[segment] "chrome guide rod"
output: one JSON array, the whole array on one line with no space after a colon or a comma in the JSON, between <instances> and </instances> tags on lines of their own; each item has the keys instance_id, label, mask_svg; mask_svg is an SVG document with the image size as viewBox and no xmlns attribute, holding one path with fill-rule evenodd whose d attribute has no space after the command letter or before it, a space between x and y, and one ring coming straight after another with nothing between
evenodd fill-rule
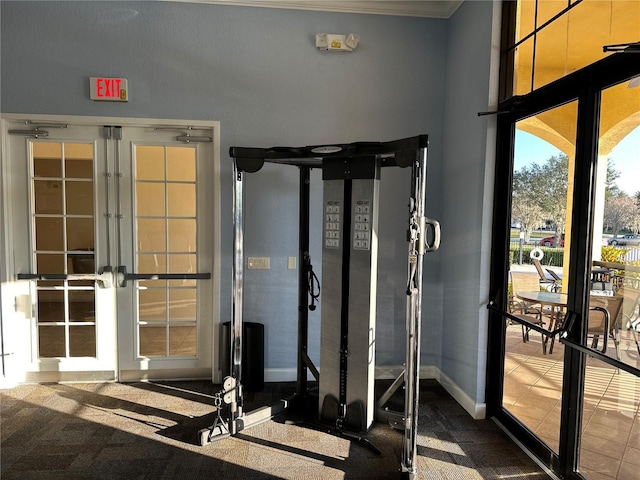
<instances>
[{"instance_id":1,"label":"chrome guide rod","mask_svg":"<svg viewBox=\"0 0 640 480\"><path fill-rule=\"evenodd\" d=\"M116 215L116 234L117 240L116 244L117 252L117 265L119 266L123 265L122 258L123 243L122 236L122 220L123 218L121 196L121 184L123 175L121 162L122 134L122 128L117 126L113 128L113 134L115 141L115 179Z\"/></svg>"},{"instance_id":2,"label":"chrome guide rod","mask_svg":"<svg viewBox=\"0 0 640 480\"><path fill-rule=\"evenodd\" d=\"M242 408L243 404L242 397L241 372L242 366L242 343L243 321L242 315L243 301L243 245L244 213L243 202L244 198L243 189L244 172L239 170L234 159L233 168L234 181L233 186L233 198L234 250L233 273L233 286L231 338L231 370L230 374L237 382L237 402L231 403L229 423L231 434L236 434L236 419L242 415ZM222 372L224 376L230 372Z\"/></svg>"},{"instance_id":3,"label":"chrome guide rod","mask_svg":"<svg viewBox=\"0 0 640 480\"><path fill-rule=\"evenodd\" d=\"M410 221L410 239L408 257L409 280L407 292L407 307L406 312L407 334L407 343L405 377L405 423L401 469L402 475L411 479L415 478L416 472L418 411L419 403L419 373L421 330L421 316L423 259L425 251L426 230L425 204L426 200L426 172L427 148L419 148L413 170L413 192L412 211Z\"/></svg>"},{"instance_id":4,"label":"chrome guide rod","mask_svg":"<svg viewBox=\"0 0 640 480\"><path fill-rule=\"evenodd\" d=\"M109 191L111 187L111 176L112 178L111 168L109 160L109 146L110 142L108 142L112 137L111 127L103 126L103 132L105 140L104 145L104 155L105 171L104 175L105 181L105 197L106 211L104 215L106 224L106 260L105 265L111 265L111 233L110 226L112 219Z\"/></svg>"}]
</instances>

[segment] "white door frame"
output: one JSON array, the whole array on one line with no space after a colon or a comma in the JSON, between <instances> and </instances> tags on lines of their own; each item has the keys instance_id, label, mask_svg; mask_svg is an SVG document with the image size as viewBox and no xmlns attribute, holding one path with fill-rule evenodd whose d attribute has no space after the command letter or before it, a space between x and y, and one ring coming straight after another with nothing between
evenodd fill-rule
<instances>
[{"instance_id":1,"label":"white door frame","mask_svg":"<svg viewBox=\"0 0 640 480\"><path fill-rule=\"evenodd\" d=\"M15 347L21 341L12 332L11 325L28 315L29 306L24 305L24 281L18 281L13 258L12 224L15 220L10 206L9 167L7 142L8 138L8 124L20 121L63 123L73 126L93 126L118 125L124 127L165 127L174 126L180 128L190 127L208 131L213 140L212 150L213 156L213 218L212 223L213 231L210 255L212 259L211 284L212 311L211 338L212 361L210 375L214 381L219 380L218 354L220 315L220 227L221 223L220 190L220 121L194 121L165 119L70 116L27 114L5 114L0 117L0 133L2 140L0 179L0 193L2 200L2 210L0 214L2 241L0 245L0 254L3 266L0 272L1 291L0 296L1 301L2 343L3 347L4 373L0 368L0 388L26 381L25 373L26 363ZM46 381L62 381L70 379L54 375ZM86 380L100 380L89 375L85 378L78 378L77 381ZM117 365L115 369L117 376L120 369ZM136 380L134 378L122 380ZM96 181L100 181L99 175Z\"/></svg>"}]
</instances>

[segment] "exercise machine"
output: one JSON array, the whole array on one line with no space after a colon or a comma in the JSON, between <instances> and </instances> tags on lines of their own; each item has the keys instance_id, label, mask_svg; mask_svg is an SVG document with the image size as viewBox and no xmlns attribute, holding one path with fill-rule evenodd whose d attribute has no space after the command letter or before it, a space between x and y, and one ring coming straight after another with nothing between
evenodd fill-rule
<instances>
[{"instance_id":1,"label":"exercise machine","mask_svg":"<svg viewBox=\"0 0 640 480\"><path fill-rule=\"evenodd\" d=\"M215 399L218 415L213 425L199 431L200 445L230 436L282 413L294 404L311 405L316 419L336 434L357 440L376 451L364 436L377 416L404 431L401 471L402 477L415 478L416 469L423 254L438 249L440 241L439 223L425 216L428 136L421 135L390 142L365 142L298 147L253 148L249 147L230 147L234 178L233 189L234 255L233 269L230 371ZM300 178L299 214L298 347L296 395L248 413L243 410L242 366L243 320L243 267L244 184L247 174L258 172L265 162L297 166ZM407 243L406 361L404 371L376 404L374 393L377 250L380 172L387 167L411 168L411 178L408 211ZM309 311L314 310L318 294L314 287L314 275L309 249L310 173L313 168L322 169L323 189L323 224L320 370L313 363L307 353ZM403 383L405 387L404 412L391 412L381 407ZM318 384L317 391L312 392L307 380L310 372ZM223 404L228 406L229 416L224 418L221 413Z\"/></svg>"}]
</instances>

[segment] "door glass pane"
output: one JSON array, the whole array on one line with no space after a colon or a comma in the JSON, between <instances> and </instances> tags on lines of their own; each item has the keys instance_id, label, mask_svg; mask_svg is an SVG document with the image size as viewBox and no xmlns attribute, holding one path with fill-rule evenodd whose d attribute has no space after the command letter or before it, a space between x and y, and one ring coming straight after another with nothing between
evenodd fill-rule
<instances>
[{"instance_id":1,"label":"door glass pane","mask_svg":"<svg viewBox=\"0 0 640 480\"><path fill-rule=\"evenodd\" d=\"M66 356L65 331L65 326L44 326L40 325L38 331L39 357L45 358L64 357Z\"/></svg>"},{"instance_id":2,"label":"door glass pane","mask_svg":"<svg viewBox=\"0 0 640 480\"><path fill-rule=\"evenodd\" d=\"M59 251L64 249L64 235L62 218L58 217L36 217L35 222L36 250L55 251ZM64 272L56 272L60 274Z\"/></svg>"},{"instance_id":3,"label":"door glass pane","mask_svg":"<svg viewBox=\"0 0 640 480\"><path fill-rule=\"evenodd\" d=\"M150 183L139 181L136 184L137 216L165 217L165 183Z\"/></svg>"},{"instance_id":4,"label":"door glass pane","mask_svg":"<svg viewBox=\"0 0 640 480\"><path fill-rule=\"evenodd\" d=\"M167 315L167 298L166 289L162 288L139 288L139 319L142 321L164 321Z\"/></svg>"},{"instance_id":5,"label":"door glass pane","mask_svg":"<svg viewBox=\"0 0 640 480\"><path fill-rule=\"evenodd\" d=\"M635 367L640 367L640 216L640 88L628 88L628 81L602 91L600 116L596 189L596 201L592 257L593 264L585 346ZM593 358L588 358L586 367L580 464L580 470L589 478L599 478L605 475L615 478L632 478L637 475L640 446L640 422L638 416L640 401L640 379Z\"/></svg>"},{"instance_id":6,"label":"door glass pane","mask_svg":"<svg viewBox=\"0 0 640 480\"><path fill-rule=\"evenodd\" d=\"M67 181L66 184L66 199L67 213L73 215L93 215L93 182Z\"/></svg>"},{"instance_id":7,"label":"door glass pane","mask_svg":"<svg viewBox=\"0 0 640 480\"><path fill-rule=\"evenodd\" d=\"M62 144L58 143L38 142L32 144L34 175L37 177L49 177L58 178L62 177Z\"/></svg>"},{"instance_id":8,"label":"door glass pane","mask_svg":"<svg viewBox=\"0 0 640 480\"><path fill-rule=\"evenodd\" d=\"M57 180L35 180L34 183L35 209L35 213L40 214L62 214L63 210L62 193L62 182Z\"/></svg>"},{"instance_id":9,"label":"door glass pane","mask_svg":"<svg viewBox=\"0 0 640 480\"><path fill-rule=\"evenodd\" d=\"M93 143L52 143L36 141L31 144L33 153L32 210L34 233L33 249L37 274L78 274L95 272L94 240L95 228L93 191L94 147ZM57 281L39 280L37 284L37 320L39 357L96 356L95 337L95 285L93 281ZM88 252L81 254L76 251Z\"/></svg>"},{"instance_id":10,"label":"door glass pane","mask_svg":"<svg viewBox=\"0 0 640 480\"><path fill-rule=\"evenodd\" d=\"M137 270L142 273L159 273L182 274L197 273L197 255L195 146L180 147L148 146L137 145L135 149L136 255ZM196 313L197 291L194 280L152 280L138 281L138 328L139 352L141 356L173 356L196 355L196 345L197 317Z\"/></svg>"},{"instance_id":11,"label":"door glass pane","mask_svg":"<svg viewBox=\"0 0 640 480\"><path fill-rule=\"evenodd\" d=\"M196 354L196 331L195 326L177 326L171 325L169 328L169 344L170 354L175 356L186 355L190 355L192 356Z\"/></svg>"},{"instance_id":12,"label":"door glass pane","mask_svg":"<svg viewBox=\"0 0 640 480\"><path fill-rule=\"evenodd\" d=\"M635 376L590 357L587 361L585 380L585 387L581 433L579 471L588 478L606 478L629 479L637 478L640 447L640 416L638 412L640 405L640 379Z\"/></svg>"},{"instance_id":13,"label":"door glass pane","mask_svg":"<svg viewBox=\"0 0 640 480\"><path fill-rule=\"evenodd\" d=\"M160 219L152 219L144 218L142 219L138 219L137 224L138 250L148 252L166 252L166 222L164 218Z\"/></svg>"},{"instance_id":14,"label":"door glass pane","mask_svg":"<svg viewBox=\"0 0 640 480\"><path fill-rule=\"evenodd\" d=\"M195 321L197 308L196 301L196 288L173 288L169 290L169 298L170 320L173 321Z\"/></svg>"},{"instance_id":15,"label":"door glass pane","mask_svg":"<svg viewBox=\"0 0 640 480\"><path fill-rule=\"evenodd\" d=\"M176 183L168 184L168 202L169 216L176 217L195 217L196 211L195 212L196 198L195 184Z\"/></svg>"},{"instance_id":16,"label":"door glass pane","mask_svg":"<svg viewBox=\"0 0 640 480\"><path fill-rule=\"evenodd\" d=\"M165 148L162 146L148 146L140 145L135 147L136 155L136 171L136 180L141 181L165 181Z\"/></svg>"},{"instance_id":17,"label":"door glass pane","mask_svg":"<svg viewBox=\"0 0 640 480\"><path fill-rule=\"evenodd\" d=\"M171 219L168 221L169 237L169 251L174 252L193 252L196 248L196 219Z\"/></svg>"},{"instance_id":18,"label":"door glass pane","mask_svg":"<svg viewBox=\"0 0 640 480\"><path fill-rule=\"evenodd\" d=\"M64 291L56 290L47 290L43 289L39 293L37 301L37 313L39 322L65 322L64 297Z\"/></svg>"},{"instance_id":19,"label":"door glass pane","mask_svg":"<svg viewBox=\"0 0 640 480\"><path fill-rule=\"evenodd\" d=\"M36 268L37 272L42 274L51 273L59 273L64 272L65 259L65 255L61 254L36 254Z\"/></svg>"},{"instance_id":20,"label":"door glass pane","mask_svg":"<svg viewBox=\"0 0 640 480\"><path fill-rule=\"evenodd\" d=\"M145 324L139 326L140 356L167 356L167 325L143 325Z\"/></svg>"},{"instance_id":21,"label":"door glass pane","mask_svg":"<svg viewBox=\"0 0 640 480\"><path fill-rule=\"evenodd\" d=\"M69 300L69 318L70 322L95 322L95 291L93 290L71 290L68 292Z\"/></svg>"},{"instance_id":22,"label":"door glass pane","mask_svg":"<svg viewBox=\"0 0 640 480\"><path fill-rule=\"evenodd\" d=\"M96 342L95 325L74 325L69 327L69 343L70 357L96 357Z\"/></svg>"},{"instance_id":23,"label":"door glass pane","mask_svg":"<svg viewBox=\"0 0 640 480\"><path fill-rule=\"evenodd\" d=\"M568 277L568 268L571 209L573 166L577 104L573 102L516 123L516 134L511 221L509 304L510 313L552 332L565 317L567 284L562 279ZM564 360L564 347L555 336L544 335L514 321L506 324L507 332L503 405L552 449L558 451Z\"/></svg>"}]
</instances>

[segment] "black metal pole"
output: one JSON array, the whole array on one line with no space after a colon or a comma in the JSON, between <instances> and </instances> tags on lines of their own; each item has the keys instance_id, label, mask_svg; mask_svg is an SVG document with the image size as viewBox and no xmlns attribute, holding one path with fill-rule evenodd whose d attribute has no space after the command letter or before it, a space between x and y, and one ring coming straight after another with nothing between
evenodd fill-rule
<instances>
[{"instance_id":1,"label":"black metal pole","mask_svg":"<svg viewBox=\"0 0 640 480\"><path fill-rule=\"evenodd\" d=\"M301 396L305 395L307 390L307 371L306 360L308 344L308 310L309 281L308 277L309 259L309 235L310 185L310 168L306 167L300 167L299 223L298 286L298 351L297 374L297 394Z\"/></svg>"}]
</instances>

